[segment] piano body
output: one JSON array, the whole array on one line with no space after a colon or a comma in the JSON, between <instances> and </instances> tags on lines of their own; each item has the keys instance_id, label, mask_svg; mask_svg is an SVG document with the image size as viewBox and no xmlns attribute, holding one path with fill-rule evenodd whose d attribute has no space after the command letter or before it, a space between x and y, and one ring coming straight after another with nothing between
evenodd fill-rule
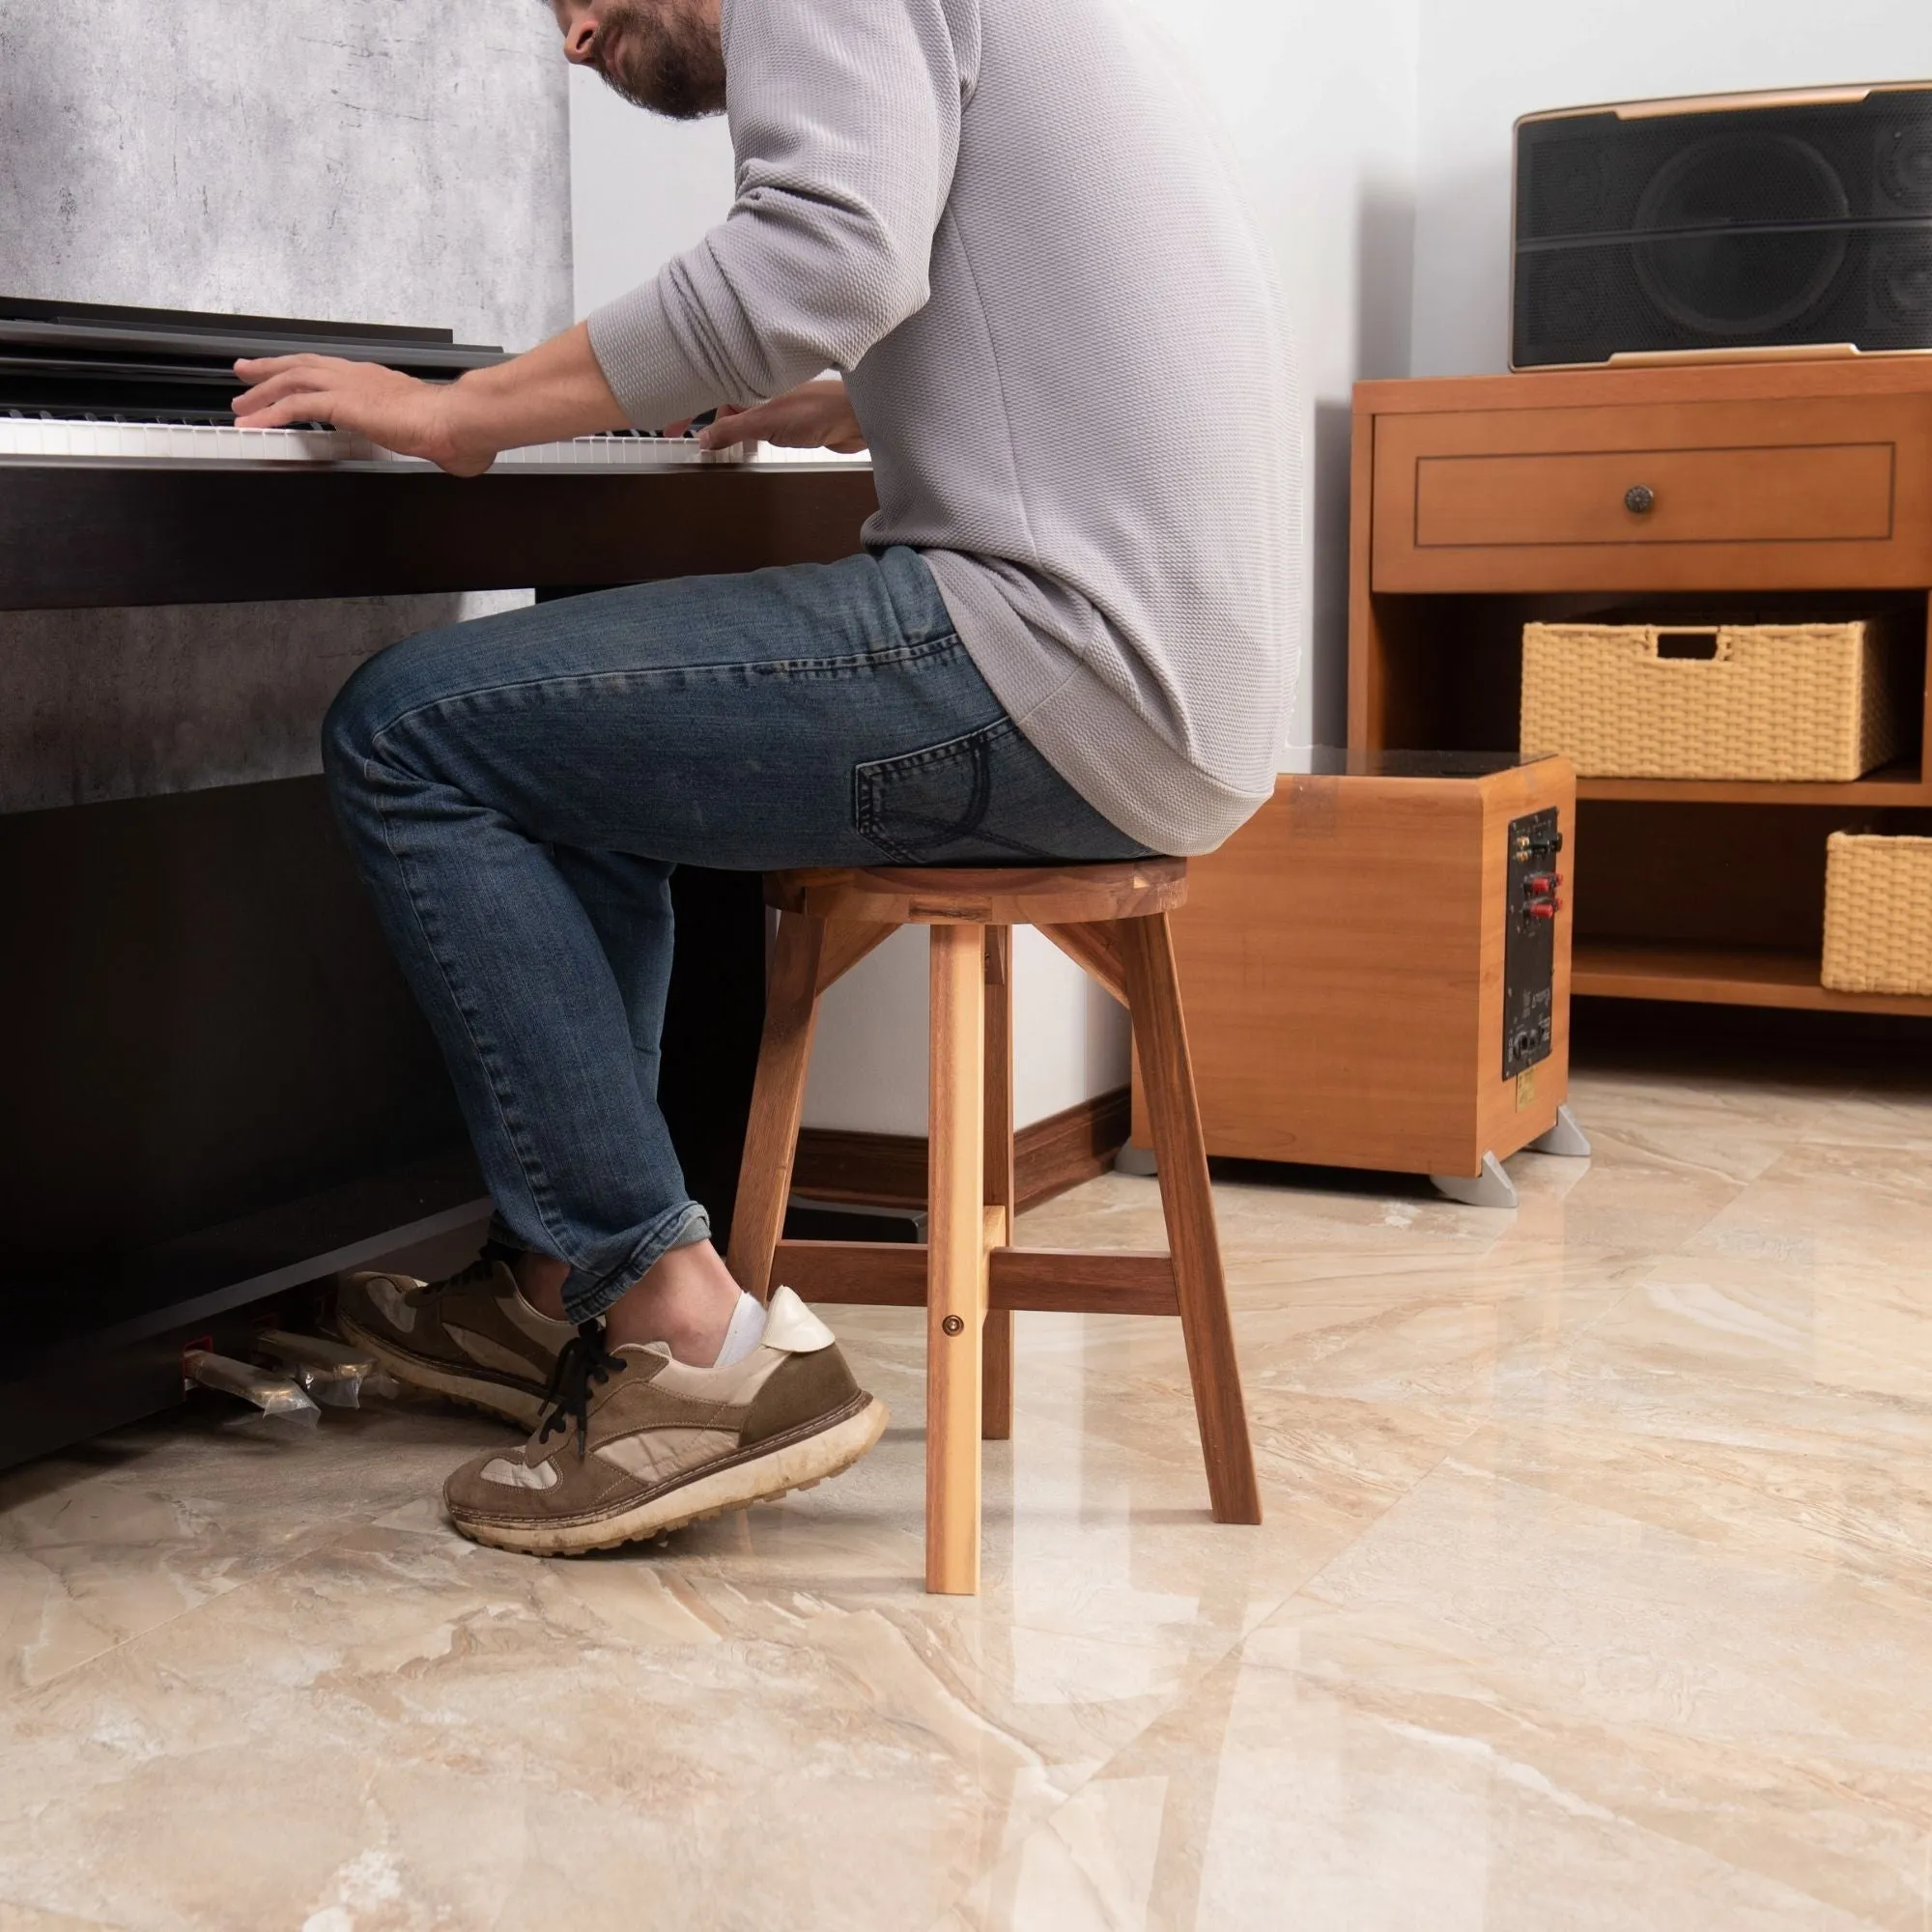
<instances>
[{"instance_id":1,"label":"piano body","mask_svg":"<svg viewBox=\"0 0 1932 1932\"><path fill-rule=\"evenodd\" d=\"M338 1268L466 1227L484 1212L480 1185L436 1049L398 978L334 833L319 778L0 815L0 876L10 916L0 961L0 1017L11 1076L0 1141L0 1310L13 1344L0 1381L0 1467L160 1408L181 1398L181 1349L205 1337L237 1347L268 1306ZM688 440L627 433L516 453L482 479L459 480L324 428L243 433L228 414L234 357L315 349L446 379L499 357L439 332L0 299L0 611L54 611L535 588L546 597L667 577L848 556L875 501L867 464L794 453L710 457ZM687 871L679 877L680 961L667 1032L665 1097L699 1195L727 1214L763 1001L762 914L755 879Z\"/></svg>"}]
</instances>

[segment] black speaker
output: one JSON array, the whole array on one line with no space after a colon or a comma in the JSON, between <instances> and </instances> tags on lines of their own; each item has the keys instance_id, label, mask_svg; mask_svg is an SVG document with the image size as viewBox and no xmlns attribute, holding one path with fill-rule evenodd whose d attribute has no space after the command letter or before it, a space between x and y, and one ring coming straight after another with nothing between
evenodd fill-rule
<instances>
[{"instance_id":1,"label":"black speaker","mask_svg":"<svg viewBox=\"0 0 1932 1932\"><path fill-rule=\"evenodd\" d=\"M1932 353L1932 83L1647 102L1528 116L1517 124L1513 362L1518 369L1717 354Z\"/></svg>"}]
</instances>

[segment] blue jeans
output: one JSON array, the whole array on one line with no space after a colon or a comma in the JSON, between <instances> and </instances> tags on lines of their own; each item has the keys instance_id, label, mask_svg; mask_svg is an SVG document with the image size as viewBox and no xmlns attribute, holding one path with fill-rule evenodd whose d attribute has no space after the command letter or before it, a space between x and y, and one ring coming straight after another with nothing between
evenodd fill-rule
<instances>
[{"instance_id":1,"label":"blue jeans","mask_svg":"<svg viewBox=\"0 0 1932 1932\"><path fill-rule=\"evenodd\" d=\"M690 1199L655 1092L673 940L668 880L678 863L751 871L809 866L1007 864L1138 858L1144 849L1092 810L1025 740L975 668L922 557L899 549L840 563L657 583L540 606L413 638L376 657L350 679L324 726L325 761L339 816L395 953L442 1047L500 1223L524 1248L569 1264L564 1302L578 1321L602 1312L667 1252L709 1234L704 1208Z\"/></svg>"}]
</instances>

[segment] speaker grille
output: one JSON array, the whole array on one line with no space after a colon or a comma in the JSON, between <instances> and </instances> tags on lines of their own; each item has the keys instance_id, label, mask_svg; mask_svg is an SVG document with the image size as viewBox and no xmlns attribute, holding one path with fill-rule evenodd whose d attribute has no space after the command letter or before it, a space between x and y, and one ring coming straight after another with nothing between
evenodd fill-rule
<instances>
[{"instance_id":1,"label":"speaker grille","mask_svg":"<svg viewBox=\"0 0 1932 1932\"><path fill-rule=\"evenodd\" d=\"M1915 234L1859 231L1826 236L1748 236L1691 242L1601 244L1525 254L1519 261L1515 308L1516 362L1519 367L1605 361L1617 353L1708 351L1714 348L1851 343L1870 352L1932 350L1932 224ZM1826 273L1840 249L1843 257L1834 273Z\"/></svg>"},{"instance_id":2,"label":"speaker grille","mask_svg":"<svg viewBox=\"0 0 1932 1932\"><path fill-rule=\"evenodd\" d=\"M1683 327L1716 339L1766 336L1821 311L1837 285L1851 248L1846 231L1830 227L1812 232L1676 238L1638 244L1633 254L1638 284L1660 312Z\"/></svg>"},{"instance_id":3,"label":"speaker grille","mask_svg":"<svg viewBox=\"0 0 1932 1932\"><path fill-rule=\"evenodd\" d=\"M1612 112L1528 122L1520 129L1515 363L1520 366L1605 359L1616 353L1849 342L1869 350L1932 348L1932 87L1878 93L1861 101L1693 112L1621 120Z\"/></svg>"},{"instance_id":4,"label":"speaker grille","mask_svg":"<svg viewBox=\"0 0 1932 1932\"><path fill-rule=\"evenodd\" d=\"M1846 220L1852 212L1844 184L1833 164L1815 143L1785 134L1745 129L1714 135L1670 157L1651 178L1637 203L1634 226L1639 230L1671 232L1744 224L1789 224Z\"/></svg>"},{"instance_id":5,"label":"speaker grille","mask_svg":"<svg viewBox=\"0 0 1932 1932\"><path fill-rule=\"evenodd\" d=\"M1537 234L1567 235L1593 232L1604 219L1609 188L1609 154L1600 138L1558 139L1546 142L1539 151L1537 170L1529 185L1535 204L1531 213L1531 226Z\"/></svg>"}]
</instances>

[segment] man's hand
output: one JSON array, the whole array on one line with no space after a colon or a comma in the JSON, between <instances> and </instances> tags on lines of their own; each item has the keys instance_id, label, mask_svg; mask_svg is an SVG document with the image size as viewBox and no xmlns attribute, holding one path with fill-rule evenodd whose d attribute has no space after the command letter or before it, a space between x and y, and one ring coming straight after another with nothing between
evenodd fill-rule
<instances>
[{"instance_id":1,"label":"man's hand","mask_svg":"<svg viewBox=\"0 0 1932 1932\"><path fill-rule=\"evenodd\" d=\"M291 356L242 360L235 364L238 376L252 386L234 405L239 428L271 429L308 422L325 422L360 435L398 454L427 459L451 473L467 477L489 469L500 446L464 431L467 412L458 406L457 384L427 383L375 364L307 354Z\"/></svg>"},{"instance_id":2,"label":"man's hand","mask_svg":"<svg viewBox=\"0 0 1932 1932\"><path fill-rule=\"evenodd\" d=\"M829 448L839 453L856 454L866 450L868 442L853 409L843 382L836 379L809 383L784 394L745 410L721 408L716 422L699 432L698 440L705 449L715 451L758 441L793 448Z\"/></svg>"},{"instance_id":3,"label":"man's hand","mask_svg":"<svg viewBox=\"0 0 1932 1932\"><path fill-rule=\"evenodd\" d=\"M237 374L252 387L234 404L241 428L267 429L318 420L356 434L399 454L425 459L459 476L476 476L487 470L502 450L622 429L627 420L593 355L586 325L581 324L526 355L466 374L453 383L423 382L374 364L310 355L238 361Z\"/></svg>"}]
</instances>

